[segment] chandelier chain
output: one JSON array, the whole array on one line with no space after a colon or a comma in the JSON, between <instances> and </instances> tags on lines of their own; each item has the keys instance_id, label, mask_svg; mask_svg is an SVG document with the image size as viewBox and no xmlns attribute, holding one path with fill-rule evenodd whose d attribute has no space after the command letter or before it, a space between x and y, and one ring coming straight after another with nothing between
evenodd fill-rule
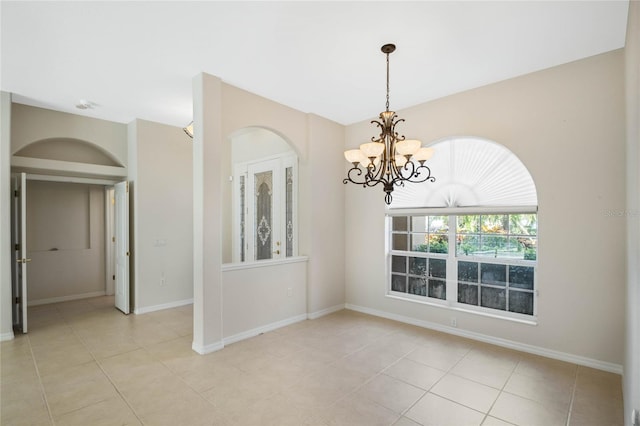
<instances>
[{"instance_id":1,"label":"chandelier chain","mask_svg":"<svg viewBox=\"0 0 640 426\"><path fill-rule=\"evenodd\" d=\"M386 80L386 111L389 111L389 53L386 53Z\"/></svg>"}]
</instances>

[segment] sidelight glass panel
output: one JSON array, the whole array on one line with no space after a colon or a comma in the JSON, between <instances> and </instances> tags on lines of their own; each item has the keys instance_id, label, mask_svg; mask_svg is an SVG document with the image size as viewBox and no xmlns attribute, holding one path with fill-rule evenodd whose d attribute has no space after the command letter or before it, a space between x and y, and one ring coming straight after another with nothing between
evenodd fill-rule
<instances>
[{"instance_id":1,"label":"sidelight glass panel","mask_svg":"<svg viewBox=\"0 0 640 426\"><path fill-rule=\"evenodd\" d=\"M273 233L272 210L272 197L273 175L272 171L255 173L255 201L256 205L255 212L255 221L254 225L255 229L255 250L256 260L272 259L272 239Z\"/></svg>"},{"instance_id":2,"label":"sidelight glass panel","mask_svg":"<svg viewBox=\"0 0 640 426\"><path fill-rule=\"evenodd\" d=\"M285 171L286 176L285 191L286 204L285 207L286 235L286 257L293 256L294 225L293 220L293 167L287 167Z\"/></svg>"},{"instance_id":3,"label":"sidelight glass panel","mask_svg":"<svg viewBox=\"0 0 640 426\"><path fill-rule=\"evenodd\" d=\"M239 201L240 205L240 259L243 263L245 261L246 253L245 248L246 244L245 239L245 223L246 219L245 210L245 194L246 190L245 185L245 175L239 177L240 197Z\"/></svg>"}]
</instances>

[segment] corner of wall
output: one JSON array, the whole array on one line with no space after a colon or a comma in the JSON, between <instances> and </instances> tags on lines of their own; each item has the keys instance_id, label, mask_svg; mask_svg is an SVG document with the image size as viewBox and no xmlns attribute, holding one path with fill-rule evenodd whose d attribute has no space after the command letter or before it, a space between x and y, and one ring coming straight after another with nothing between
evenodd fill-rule
<instances>
[{"instance_id":1,"label":"corner of wall","mask_svg":"<svg viewBox=\"0 0 640 426\"><path fill-rule=\"evenodd\" d=\"M0 95L0 239L3 243L0 247L0 340L8 340L13 339L12 309L11 270L11 247L9 243L11 239L11 216L10 212L11 198L11 182L10 167L11 145L11 94L3 91Z\"/></svg>"}]
</instances>

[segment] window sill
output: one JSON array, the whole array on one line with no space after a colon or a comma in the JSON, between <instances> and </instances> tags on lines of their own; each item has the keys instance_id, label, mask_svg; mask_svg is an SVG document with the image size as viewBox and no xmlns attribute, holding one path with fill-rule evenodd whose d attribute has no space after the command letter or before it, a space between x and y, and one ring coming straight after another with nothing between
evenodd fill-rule
<instances>
[{"instance_id":1,"label":"window sill","mask_svg":"<svg viewBox=\"0 0 640 426\"><path fill-rule=\"evenodd\" d=\"M387 293L386 297L393 299L421 304L454 311L468 313L481 316L503 320L514 322L527 325L536 326L538 325L536 316L529 319L521 318L473 309L462 307L459 304L455 305L449 305L449 302L445 301L441 303L433 302L425 300L419 300L407 297L403 297L392 293Z\"/></svg>"},{"instance_id":2,"label":"window sill","mask_svg":"<svg viewBox=\"0 0 640 426\"><path fill-rule=\"evenodd\" d=\"M308 256L295 256L282 259L266 260L247 262L229 263L223 264L221 268L223 272L256 268L275 266L293 263L308 262Z\"/></svg>"}]
</instances>

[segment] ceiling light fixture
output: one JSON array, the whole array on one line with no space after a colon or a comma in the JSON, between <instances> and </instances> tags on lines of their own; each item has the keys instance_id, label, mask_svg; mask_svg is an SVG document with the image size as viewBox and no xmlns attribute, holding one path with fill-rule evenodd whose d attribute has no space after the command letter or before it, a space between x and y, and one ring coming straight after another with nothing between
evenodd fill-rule
<instances>
[{"instance_id":1,"label":"ceiling light fixture","mask_svg":"<svg viewBox=\"0 0 640 426\"><path fill-rule=\"evenodd\" d=\"M82 99L74 106L78 109L84 110L89 109L93 109L98 105L94 103L94 102Z\"/></svg>"},{"instance_id":2,"label":"ceiling light fixture","mask_svg":"<svg viewBox=\"0 0 640 426\"><path fill-rule=\"evenodd\" d=\"M388 206L392 200L392 193L395 185L402 186L405 182L420 183L427 181L434 182L436 178L431 176L430 168L423 163L434 155L433 148L421 147L420 140L408 140L403 136L399 136L395 129L395 125L406 120L399 119L394 111L389 111L389 56L397 47L393 44L386 44L380 49L386 56L387 77L386 82L386 110L379 115L379 120L370 121L381 129L380 136L371 138L371 142L362 144L359 149L348 150L344 152L345 158L354 165L348 172L343 184L350 182L367 187L372 187L382 183L385 194L385 202Z\"/></svg>"},{"instance_id":3,"label":"ceiling light fixture","mask_svg":"<svg viewBox=\"0 0 640 426\"><path fill-rule=\"evenodd\" d=\"M183 128L183 130L192 140L194 136L193 130L193 121Z\"/></svg>"}]
</instances>

